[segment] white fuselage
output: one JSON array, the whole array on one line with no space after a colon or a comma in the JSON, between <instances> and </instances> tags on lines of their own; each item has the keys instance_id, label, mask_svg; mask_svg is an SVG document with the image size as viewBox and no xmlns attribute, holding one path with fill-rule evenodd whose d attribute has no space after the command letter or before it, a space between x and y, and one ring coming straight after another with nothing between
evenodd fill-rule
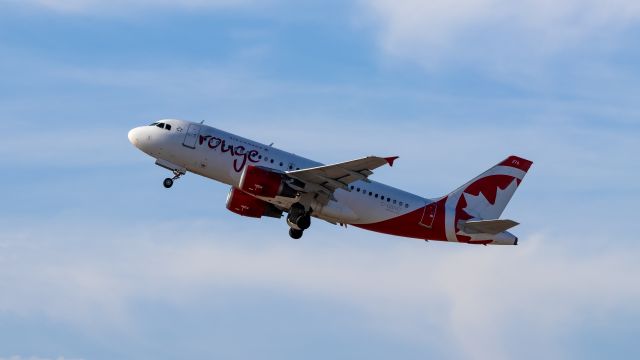
<instances>
[{"instance_id":1,"label":"white fuselage","mask_svg":"<svg viewBox=\"0 0 640 360\"><path fill-rule=\"evenodd\" d=\"M242 170L249 164L272 169L281 172L320 166L321 163L205 125L179 120L161 120L161 123L169 125L170 129L153 126L144 126L133 129L129 134L130 141L137 147L149 155L157 159L159 164L167 167L178 168L210 178L234 187L238 187ZM363 180L352 183L349 187L350 191L339 189L334 192L334 199L325 205L312 202L313 216L335 223L352 224L367 224L380 222L403 215L425 206L430 200L374 181ZM286 197L262 198L260 199L287 209L294 200Z\"/></svg>"}]
</instances>

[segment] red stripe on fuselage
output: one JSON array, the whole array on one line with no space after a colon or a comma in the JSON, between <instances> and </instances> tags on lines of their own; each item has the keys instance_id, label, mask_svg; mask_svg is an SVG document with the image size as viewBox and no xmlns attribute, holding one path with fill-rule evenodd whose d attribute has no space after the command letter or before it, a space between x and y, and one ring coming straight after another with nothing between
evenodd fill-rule
<instances>
[{"instance_id":1,"label":"red stripe on fuselage","mask_svg":"<svg viewBox=\"0 0 640 360\"><path fill-rule=\"evenodd\" d=\"M446 197L437 201L437 209L435 219L431 228L428 228L420 224L426 205L425 206L403 215L380 222L369 224L353 224L353 226L368 230L392 235L422 239L446 241L445 224L445 207Z\"/></svg>"}]
</instances>

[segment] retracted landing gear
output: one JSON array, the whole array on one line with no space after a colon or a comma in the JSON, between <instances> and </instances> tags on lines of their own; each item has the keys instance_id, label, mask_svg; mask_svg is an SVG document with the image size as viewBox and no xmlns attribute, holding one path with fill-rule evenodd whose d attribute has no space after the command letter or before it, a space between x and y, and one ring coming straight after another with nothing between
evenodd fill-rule
<instances>
[{"instance_id":1,"label":"retracted landing gear","mask_svg":"<svg viewBox=\"0 0 640 360\"><path fill-rule=\"evenodd\" d=\"M293 239L298 239L302 237L304 231L310 227L311 223L310 210L308 213L303 204L298 203L294 203L291 207L289 211L289 215L287 217L287 223L290 227L289 234Z\"/></svg>"},{"instance_id":2,"label":"retracted landing gear","mask_svg":"<svg viewBox=\"0 0 640 360\"><path fill-rule=\"evenodd\" d=\"M175 170L173 171L174 177L172 178L168 178L164 179L163 184L164 187L167 188L167 189L172 187L175 179L176 180L179 179L181 176L185 174L184 172L180 172L180 171Z\"/></svg>"}]
</instances>

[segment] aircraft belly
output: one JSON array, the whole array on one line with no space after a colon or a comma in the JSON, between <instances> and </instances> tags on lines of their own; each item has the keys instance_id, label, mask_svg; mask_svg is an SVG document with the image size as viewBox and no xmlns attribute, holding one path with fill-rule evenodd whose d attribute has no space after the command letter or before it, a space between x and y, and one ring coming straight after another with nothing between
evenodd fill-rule
<instances>
[{"instance_id":1,"label":"aircraft belly","mask_svg":"<svg viewBox=\"0 0 640 360\"><path fill-rule=\"evenodd\" d=\"M322 206L313 213L320 217L329 219L344 223L351 223L358 220L357 214L351 209L349 207L335 201L330 201L326 205Z\"/></svg>"}]
</instances>

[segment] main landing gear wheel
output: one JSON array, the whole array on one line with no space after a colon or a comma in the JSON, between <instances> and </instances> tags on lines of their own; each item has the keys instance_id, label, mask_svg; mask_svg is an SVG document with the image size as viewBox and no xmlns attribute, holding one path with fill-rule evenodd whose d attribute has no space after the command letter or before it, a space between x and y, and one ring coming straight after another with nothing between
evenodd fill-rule
<instances>
[{"instance_id":1,"label":"main landing gear wheel","mask_svg":"<svg viewBox=\"0 0 640 360\"><path fill-rule=\"evenodd\" d=\"M287 221L289 224L289 226L294 228L296 227L301 230L305 230L310 227L311 223L310 210L308 213L305 208L302 204L298 203L294 203L291 207L289 211L289 215L287 217Z\"/></svg>"},{"instance_id":2,"label":"main landing gear wheel","mask_svg":"<svg viewBox=\"0 0 640 360\"><path fill-rule=\"evenodd\" d=\"M295 228L290 228L289 230L289 234L291 238L295 239L299 239L301 238L303 234L303 230L293 229Z\"/></svg>"},{"instance_id":3,"label":"main landing gear wheel","mask_svg":"<svg viewBox=\"0 0 640 360\"><path fill-rule=\"evenodd\" d=\"M309 215L304 215L300 217L297 219L296 224L301 230L305 230L309 228L311 224L311 220Z\"/></svg>"}]
</instances>

